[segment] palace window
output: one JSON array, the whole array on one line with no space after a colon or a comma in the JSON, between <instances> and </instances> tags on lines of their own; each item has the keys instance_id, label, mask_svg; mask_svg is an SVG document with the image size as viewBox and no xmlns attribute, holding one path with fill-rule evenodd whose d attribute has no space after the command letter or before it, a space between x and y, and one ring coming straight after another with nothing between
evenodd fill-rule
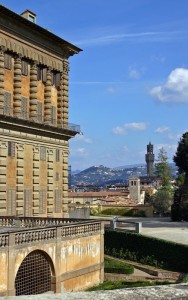
<instances>
[{"instance_id":1,"label":"palace window","mask_svg":"<svg viewBox=\"0 0 188 300\"><path fill-rule=\"evenodd\" d=\"M4 94L4 114L7 115L11 115L11 93L7 91L5 91Z\"/></svg>"},{"instance_id":2,"label":"palace window","mask_svg":"<svg viewBox=\"0 0 188 300\"><path fill-rule=\"evenodd\" d=\"M10 54L6 53L5 52L4 61L4 67L7 69L11 70L12 66L12 56Z\"/></svg>"},{"instance_id":3,"label":"palace window","mask_svg":"<svg viewBox=\"0 0 188 300\"><path fill-rule=\"evenodd\" d=\"M23 119L27 119L28 117L28 113L27 109L28 103L28 98L23 96L21 98L21 116Z\"/></svg>"},{"instance_id":4,"label":"palace window","mask_svg":"<svg viewBox=\"0 0 188 300\"><path fill-rule=\"evenodd\" d=\"M37 80L39 81L46 82L47 74L47 68L45 68L40 65L37 67Z\"/></svg>"},{"instance_id":5,"label":"palace window","mask_svg":"<svg viewBox=\"0 0 188 300\"><path fill-rule=\"evenodd\" d=\"M56 149L56 162L59 162L60 160L60 149Z\"/></svg>"},{"instance_id":6,"label":"palace window","mask_svg":"<svg viewBox=\"0 0 188 300\"><path fill-rule=\"evenodd\" d=\"M60 85L60 73L57 73L53 71L51 74L51 79L52 85L56 86L54 87L59 87Z\"/></svg>"},{"instance_id":7,"label":"palace window","mask_svg":"<svg viewBox=\"0 0 188 300\"><path fill-rule=\"evenodd\" d=\"M15 157L15 142L9 141L8 142L8 156L13 157Z\"/></svg>"},{"instance_id":8,"label":"palace window","mask_svg":"<svg viewBox=\"0 0 188 300\"><path fill-rule=\"evenodd\" d=\"M46 147L45 146L41 146L40 149L40 160L45 161L46 161Z\"/></svg>"},{"instance_id":9,"label":"palace window","mask_svg":"<svg viewBox=\"0 0 188 300\"><path fill-rule=\"evenodd\" d=\"M57 189L55 191L55 213L60 213L61 211L61 190Z\"/></svg>"},{"instance_id":10,"label":"palace window","mask_svg":"<svg viewBox=\"0 0 188 300\"><path fill-rule=\"evenodd\" d=\"M21 69L22 75L27 76L28 74L28 62L24 60L22 60L21 63Z\"/></svg>"}]
</instances>

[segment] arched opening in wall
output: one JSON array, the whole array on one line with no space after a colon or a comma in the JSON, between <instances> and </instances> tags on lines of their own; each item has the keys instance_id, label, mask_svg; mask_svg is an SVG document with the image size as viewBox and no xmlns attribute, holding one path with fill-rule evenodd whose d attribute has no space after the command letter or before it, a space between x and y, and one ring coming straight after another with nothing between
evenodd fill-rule
<instances>
[{"instance_id":1,"label":"arched opening in wall","mask_svg":"<svg viewBox=\"0 0 188 300\"><path fill-rule=\"evenodd\" d=\"M28 254L23 261L20 266L17 273L15 281L15 285L16 295L25 295L40 294L45 293L52 290L52 276L54 272L53 268L53 264L50 257L44 252L39 250L35 250Z\"/></svg>"}]
</instances>

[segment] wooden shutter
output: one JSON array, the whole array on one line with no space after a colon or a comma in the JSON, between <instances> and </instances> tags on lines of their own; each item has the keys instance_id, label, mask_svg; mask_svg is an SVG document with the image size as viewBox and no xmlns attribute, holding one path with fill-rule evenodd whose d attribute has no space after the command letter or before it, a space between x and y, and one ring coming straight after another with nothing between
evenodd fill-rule
<instances>
[{"instance_id":1,"label":"wooden shutter","mask_svg":"<svg viewBox=\"0 0 188 300\"><path fill-rule=\"evenodd\" d=\"M13 157L15 157L15 142L9 141L8 142L8 156Z\"/></svg>"},{"instance_id":2,"label":"wooden shutter","mask_svg":"<svg viewBox=\"0 0 188 300\"><path fill-rule=\"evenodd\" d=\"M42 123L42 102L41 101L37 101L37 121L41 123Z\"/></svg>"},{"instance_id":3,"label":"wooden shutter","mask_svg":"<svg viewBox=\"0 0 188 300\"><path fill-rule=\"evenodd\" d=\"M14 189L8 189L7 192L7 214L8 216L12 216L16 215L16 190Z\"/></svg>"},{"instance_id":4,"label":"wooden shutter","mask_svg":"<svg viewBox=\"0 0 188 300\"><path fill-rule=\"evenodd\" d=\"M7 69L11 70L12 66L12 58L10 54L5 53L4 60L4 67Z\"/></svg>"},{"instance_id":5,"label":"wooden shutter","mask_svg":"<svg viewBox=\"0 0 188 300\"><path fill-rule=\"evenodd\" d=\"M27 119L28 117L28 112L27 108L28 104L28 98L23 96L21 98L21 115L23 119Z\"/></svg>"},{"instance_id":6,"label":"wooden shutter","mask_svg":"<svg viewBox=\"0 0 188 300\"><path fill-rule=\"evenodd\" d=\"M55 211L56 213L60 213L61 211L61 190L57 189L55 191Z\"/></svg>"},{"instance_id":7,"label":"wooden shutter","mask_svg":"<svg viewBox=\"0 0 188 300\"><path fill-rule=\"evenodd\" d=\"M40 149L40 160L45 161L46 161L46 147L45 146L41 146Z\"/></svg>"},{"instance_id":8,"label":"wooden shutter","mask_svg":"<svg viewBox=\"0 0 188 300\"><path fill-rule=\"evenodd\" d=\"M33 216L32 215L32 190L30 189L25 189L24 192L24 216L29 217Z\"/></svg>"},{"instance_id":9,"label":"wooden shutter","mask_svg":"<svg viewBox=\"0 0 188 300\"><path fill-rule=\"evenodd\" d=\"M5 91L4 94L4 114L7 115L11 115L11 93L7 91Z\"/></svg>"},{"instance_id":10,"label":"wooden shutter","mask_svg":"<svg viewBox=\"0 0 188 300\"><path fill-rule=\"evenodd\" d=\"M39 214L46 214L46 201L47 203L46 196L46 191L45 189L41 189L40 191L39 189Z\"/></svg>"},{"instance_id":11,"label":"wooden shutter","mask_svg":"<svg viewBox=\"0 0 188 300\"><path fill-rule=\"evenodd\" d=\"M56 125L56 108L57 107L53 106L51 108L51 123L52 125Z\"/></svg>"}]
</instances>

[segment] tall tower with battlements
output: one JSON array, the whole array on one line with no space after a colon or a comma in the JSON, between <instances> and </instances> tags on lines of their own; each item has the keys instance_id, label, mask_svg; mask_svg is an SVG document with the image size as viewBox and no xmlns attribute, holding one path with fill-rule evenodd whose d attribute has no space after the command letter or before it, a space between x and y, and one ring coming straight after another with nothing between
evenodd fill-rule
<instances>
[{"instance_id":1,"label":"tall tower with battlements","mask_svg":"<svg viewBox=\"0 0 188 300\"><path fill-rule=\"evenodd\" d=\"M152 146L151 141L147 146L147 155L146 153L145 158L147 165L147 175L148 177L153 176L153 169L154 159L153 148L153 144Z\"/></svg>"}]
</instances>

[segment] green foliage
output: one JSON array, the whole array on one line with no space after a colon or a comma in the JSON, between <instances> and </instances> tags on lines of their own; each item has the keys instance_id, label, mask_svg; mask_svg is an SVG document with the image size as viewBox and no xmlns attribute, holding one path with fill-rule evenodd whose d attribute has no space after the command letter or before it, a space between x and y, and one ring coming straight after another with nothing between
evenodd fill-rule
<instances>
[{"instance_id":1,"label":"green foliage","mask_svg":"<svg viewBox=\"0 0 188 300\"><path fill-rule=\"evenodd\" d=\"M142 287L149 286L166 285L170 284L172 282L166 281L136 281L132 280L126 281L128 280L123 280L121 281L104 281L103 283L93 287L87 289L87 291L107 290L120 289L125 288Z\"/></svg>"},{"instance_id":2,"label":"green foliage","mask_svg":"<svg viewBox=\"0 0 188 300\"><path fill-rule=\"evenodd\" d=\"M188 272L188 265L184 262L188 261L188 245L179 244L164 240L145 236L139 234L127 232L110 231L110 230L105 232L105 254L111 255L113 256L149 264L157 267L161 267L169 269L176 271L184 272Z\"/></svg>"},{"instance_id":3,"label":"green foliage","mask_svg":"<svg viewBox=\"0 0 188 300\"><path fill-rule=\"evenodd\" d=\"M147 191L145 191L145 200L144 198L145 203L152 204L152 195Z\"/></svg>"},{"instance_id":4,"label":"green foliage","mask_svg":"<svg viewBox=\"0 0 188 300\"><path fill-rule=\"evenodd\" d=\"M181 187L184 183L185 179L185 174L181 173L183 174L179 174L176 179L176 185L177 187Z\"/></svg>"},{"instance_id":5,"label":"green foliage","mask_svg":"<svg viewBox=\"0 0 188 300\"><path fill-rule=\"evenodd\" d=\"M188 204L180 204L182 205L177 204L173 204L171 207L171 217L172 221L182 221L180 220L188 221Z\"/></svg>"},{"instance_id":6,"label":"green foliage","mask_svg":"<svg viewBox=\"0 0 188 300\"><path fill-rule=\"evenodd\" d=\"M152 196L152 203L155 211L160 214L163 214L169 211L172 203L172 192L171 194L168 190L160 189Z\"/></svg>"},{"instance_id":7,"label":"green foliage","mask_svg":"<svg viewBox=\"0 0 188 300\"><path fill-rule=\"evenodd\" d=\"M185 274L182 280L181 279L181 283L187 283L188 281L188 274Z\"/></svg>"},{"instance_id":8,"label":"green foliage","mask_svg":"<svg viewBox=\"0 0 188 300\"><path fill-rule=\"evenodd\" d=\"M121 208L106 208L108 209L104 209L100 214L101 215L111 215L122 216L139 217L145 217L145 213L144 210L133 209Z\"/></svg>"},{"instance_id":9,"label":"green foliage","mask_svg":"<svg viewBox=\"0 0 188 300\"><path fill-rule=\"evenodd\" d=\"M188 132L185 132L180 140L178 144L177 150L175 156L173 158L174 161L179 170L179 173L187 173L188 169L187 161L188 159L187 155L188 151L188 145L186 145L186 139L188 139Z\"/></svg>"},{"instance_id":10,"label":"green foliage","mask_svg":"<svg viewBox=\"0 0 188 300\"><path fill-rule=\"evenodd\" d=\"M109 258L105 258L104 263L104 271L107 273L113 273L128 274L132 274L134 271L134 267L132 265L128 265L127 263L120 261L118 261L114 259Z\"/></svg>"},{"instance_id":11,"label":"green foliage","mask_svg":"<svg viewBox=\"0 0 188 300\"><path fill-rule=\"evenodd\" d=\"M159 150L157 162L155 165L155 170L156 176L160 178L161 180L161 189L168 191L171 191L171 177L170 172L172 169L170 165L168 163L168 158L165 150L163 149L165 148L162 148Z\"/></svg>"}]
</instances>

